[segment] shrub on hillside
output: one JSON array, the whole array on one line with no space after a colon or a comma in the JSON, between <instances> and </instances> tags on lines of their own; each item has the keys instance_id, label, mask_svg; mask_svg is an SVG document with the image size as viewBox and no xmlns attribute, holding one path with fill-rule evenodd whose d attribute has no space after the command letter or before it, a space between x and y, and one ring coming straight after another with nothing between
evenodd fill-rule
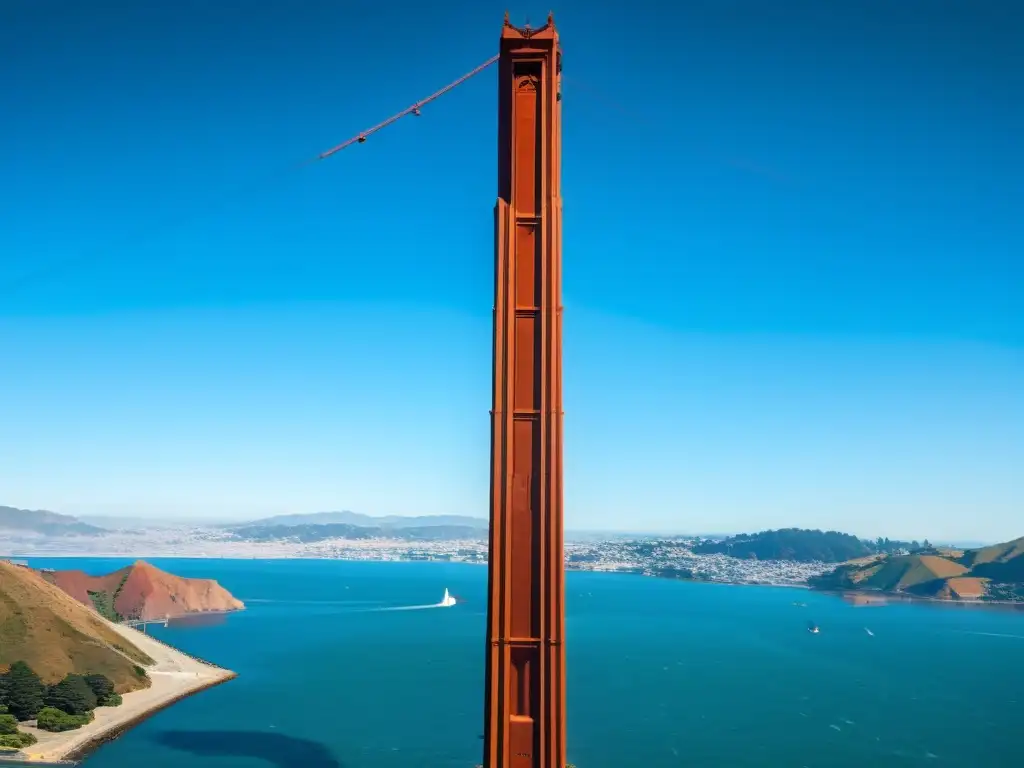
<instances>
[{"instance_id":1,"label":"shrub on hillside","mask_svg":"<svg viewBox=\"0 0 1024 768\"><path fill-rule=\"evenodd\" d=\"M123 701L121 695L116 693L112 693L98 700L98 706L109 707L116 707L121 705Z\"/></svg>"},{"instance_id":2,"label":"shrub on hillside","mask_svg":"<svg viewBox=\"0 0 1024 768\"><path fill-rule=\"evenodd\" d=\"M14 716L9 714L0 714L0 735L9 735L16 734L18 730L18 722Z\"/></svg>"},{"instance_id":3,"label":"shrub on hillside","mask_svg":"<svg viewBox=\"0 0 1024 768\"><path fill-rule=\"evenodd\" d=\"M25 747L35 744L37 740L35 736L31 734L23 732L12 734L0 735L0 749L12 749L19 750Z\"/></svg>"},{"instance_id":4,"label":"shrub on hillside","mask_svg":"<svg viewBox=\"0 0 1024 768\"><path fill-rule=\"evenodd\" d=\"M33 719L43 707L46 688L39 677L29 666L22 661L15 661L5 675L7 694L7 700L6 704L9 711L20 721Z\"/></svg>"},{"instance_id":5,"label":"shrub on hillside","mask_svg":"<svg viewBox=\"0 0 1024 768\"><path fill-rule=\"evenodd\" d=\"M41 730L53 732L59 732L76 729L86 724L92 720L93 716L91 712L84 715L72 715L53 707L45 707L37 714L37 727Z\"/></svg>"},{"instance_id":6,"label":"shrub on hillside","mask_svg":"<svg viewBox=\"0 0 1024 768\"><path fill-rule=\"evenodd\" d=\"M101 674L91 674L84 677L85 681L89 686L99 701L114 693L114 684L109 678Z\"/></svg>"},{"instance_id":7,"label":"shrub on hillside","mask_svg":"<svg viewBox=\"0 0 1024 768\"><path fill-rule=\"evenodd\" d=\"M45 698L45 705L62 711L70 715L84 715L96 707L98 698L83 676L75 674L68 674L64 679L50 687Z\"/></svg>"}]
</instances>

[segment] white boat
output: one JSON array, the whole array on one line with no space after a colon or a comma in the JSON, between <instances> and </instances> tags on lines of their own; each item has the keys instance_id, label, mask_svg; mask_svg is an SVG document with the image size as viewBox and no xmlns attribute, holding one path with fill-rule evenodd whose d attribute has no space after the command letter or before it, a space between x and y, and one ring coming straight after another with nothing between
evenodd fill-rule
<instances>
[{"instance_id":1,"label":"white boat","mask_svg":"<svg viewBox=\"0 0 1024 768\"><path fill-rule=\"evenodd\" d=\"M456 605L456 599L453 595L452 597L446 587L442 601L439 603L439 607L451 607Z\"/></svg>"}]
</instances>

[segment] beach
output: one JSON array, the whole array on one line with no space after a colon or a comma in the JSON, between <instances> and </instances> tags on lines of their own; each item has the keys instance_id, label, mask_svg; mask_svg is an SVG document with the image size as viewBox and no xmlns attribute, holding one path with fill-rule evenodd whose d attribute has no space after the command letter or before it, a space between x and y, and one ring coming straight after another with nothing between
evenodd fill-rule
<instances>
[{"instance_id":1,"label":"beach","mask_svg":"<svg viewBox=\"0 0 1024 768\"><path fill-rule=\"evenodd\" d=\"M235 673L193 658L133 628L108 622L111 627L155 661L145 669L152 683L149 688L124 694L122 706L115 707L97 707L94 721L75 730L56 733L46 732L25 724L20 729L37 737L38 742L22 751L23 760L42 763L78 759L107 740L158 711L186 697L235 677Z\"/></svg>"}]
</instances>

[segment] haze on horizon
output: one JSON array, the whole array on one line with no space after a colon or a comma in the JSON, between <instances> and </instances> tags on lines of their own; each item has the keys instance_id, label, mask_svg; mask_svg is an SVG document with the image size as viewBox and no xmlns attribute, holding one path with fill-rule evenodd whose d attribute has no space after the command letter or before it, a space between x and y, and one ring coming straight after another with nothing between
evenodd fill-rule
<instances>
[{"instance_id":1,"label":"haze on horizon","mask_svg":"<svg viewBox=\"0 0 1024 768\"><path fill-rule=\"evenodd\" d=\"M116 13L65 0L13 3L0 36L14 78L5 81L4 184L0 196L0 504L77 514L234 519L345 508L368 514L487 514L495 139L495 74L490 71L332 160L267 182L267 173L330 147L437 89L494 54L504 4L457 2L446 9L258 2L243 17L217 4L123 4ZM996 541L1019 537L1024 501L1024 227L1018 217L1024 176L1024 51L1017 36L1024 10L995 4L866 3L848 6L803 2L620 6L573 1L554 9L564 45L566 526L588 530L743 531L794 526L899 538ZM607 40L625 40L617 59L607 59ZM548 7L519 10L543 19Z\"/></svg>"}]
</instances>

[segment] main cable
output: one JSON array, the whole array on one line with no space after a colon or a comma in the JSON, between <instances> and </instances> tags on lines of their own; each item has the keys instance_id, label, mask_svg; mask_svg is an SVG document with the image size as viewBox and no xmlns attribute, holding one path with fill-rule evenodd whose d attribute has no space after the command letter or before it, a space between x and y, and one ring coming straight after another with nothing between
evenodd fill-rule
<instances>
[{"instance_id":1,"label":"main cable","mask_svg":"<svg viewBox=\"0 0 1024 768\"><path fill-rule=\"evenodd\" d=\"M409 115L419 116L423 106L434 101L485 70L498 61L499 56L495 55L437 91L381 122L357 134L345 141L315 156L273 171L259 180L260 184L324 160L354 144L364 143L369 136ZM0 284L0 293L7 293L67 268L97 259L98 253L90 252L59 261ZM160 229L166 230L177 227L208 213L208 207L189 214L171 216L155 225L150 224L119 241L123 247ZM224 195L221 199L222 204L235 200L233 195ZM255 184L251 179L239 188L251 189ZM110 246L102 251L110 250Z\"/></svg>"},{"instance_id":2,"label":"main cable","mask_svg":"<svg viewBox=\"0 0 1024 768\"><path fill-rule=\"evenodd\" d=\"M446 86L427 97L365 131L322 153L313 160L317 161L322 160L343 150L354 143L364 143L369 136L406 116L411 115L420 116L422 107L457 87L483 71L498 61L500 56L496 55Z\"/></svg>"}]
</instances>

